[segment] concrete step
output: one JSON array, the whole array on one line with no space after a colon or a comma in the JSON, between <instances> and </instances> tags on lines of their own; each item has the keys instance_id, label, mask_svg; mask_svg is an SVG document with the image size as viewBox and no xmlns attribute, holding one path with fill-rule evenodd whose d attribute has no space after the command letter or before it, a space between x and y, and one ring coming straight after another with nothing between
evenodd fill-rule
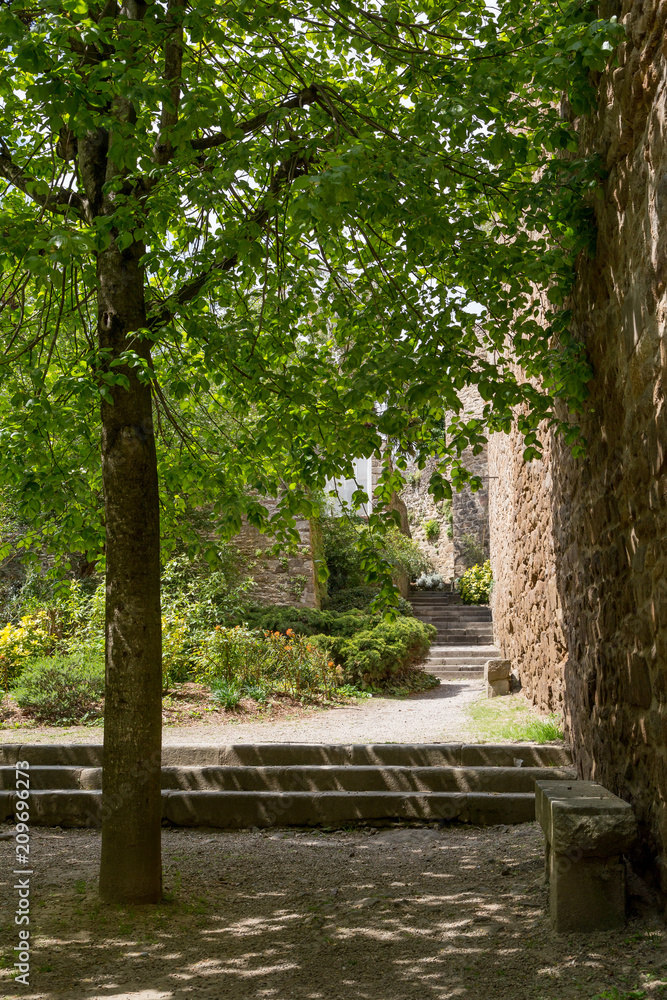
<instances>
[{"instance_id":1,"label":"concrete step","mask_svg":"<svg viewBox=\"0 0 667 1000\"><path fill-rule=\"evenodd\" d=\"M204 746L164 746L162 750L162 766L326 766L404 766L439 767L443 766L476 767L480 766L513 767L518 744L466 744L462 743L402 744L395 743L364 744L275 743L265 742ZM103 748L101 744L0 744L0 765L11 768L18 760L27 760L31 766L101 767L103 762ZM521 756L525 767L563 767L572 765L571 750L563 744L521 744Z\"/></svg>"},{"instance_id":2,"label":"concrete step","mask_svg":"<svg viewBox=\"0 0 667 1000\"><path fill-rule=\"evenodd\" d=\"M249 767L227 766L168 766L162 768L162 789L167 790L192 791L237 791L314 792L338 791L361 792L371 791L442 792L533 792L535 780L573 780L576 776L575 770L567 767L525 767L379 766L334 766ZM34 791L102 790L102 768L90 768L37 766L30 769L30 787ZM15 779L14 768L0 768L0 788L12 792Z\"/></svg>"},{"instance_id":3,"label":"concrete step","mask_svg":"<svg viewBox=\"0 0 667 1000\"><path fill-rule=\"evenodd\" d=\"M349 792L343 791L282 793L267 791L166 791L162 793L163 822L180 826L238 829L253 827L296 826L318 826L339 827L351 823L380 824L393 821L456 821L484 825L530 822L535 819L535 797L533 792L518 793L454 792ZM32 825L71 827L96 827L101 825L102 792L98 791L69 790L65 791L36 791L31 794L31 821ZM0 820L7 821L13 817L13 793L0 792Z\"/></svg>"}]
</instances>

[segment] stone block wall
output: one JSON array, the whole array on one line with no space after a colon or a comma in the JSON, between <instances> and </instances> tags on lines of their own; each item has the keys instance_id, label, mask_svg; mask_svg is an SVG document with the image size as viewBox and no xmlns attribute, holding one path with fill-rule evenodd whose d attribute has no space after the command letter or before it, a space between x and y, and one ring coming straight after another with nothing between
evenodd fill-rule
<instances>
[{"instance_id":1,"label":"stone block wall","mask_svg":"<svg viewBox=\"0 0 667 1000\"><path fill-rule=\"evenodd\" d=\"M563 711L564 675L567 651L563 629L563 610L557 587L553 538L550 454L549 438L542 460L523 462L521 436L514 432L510 435L492 435L489 448L489 495L490 555L494 579L491 600L494 623L494 637L503 657L510 660L521 681L523 693L543 711Z\"/></svg>"},{"instance_id":2,"label":"stone block wall","mask_svg":"<svg viewBox=\"0 0 667 1000\"><path fill-rule=\"evenodd\" d=\"M282 604L301 605L314 608L320 606L320 590L315 575L312 550L317 538L310 538L313 533L310 522L306 519L297 521L296 526L301 538L301 543L294 554L277 556L267 553L274 541L267 535L261 533L245 520L241 530L232 540L232 544L238 549L241 563L245 571L255 581L250 595L254 601L263 604Z\"/></svg>"},{"instance_id":3,"label":"stone block wall","mask_svg":"<svg viewBox=\"0 0 667 1000\"><path fill-rule=\"evenodd\" d=\"M406 506L411 537L420 547L430 560L436 573L450 581L454 574L454 542L447 532L452 532L447 505L435 501L428 491L430 477L437 462L433 459L428 462L423 470L419 470L416 466L408 465L409 484L402 492L401 497ZM437 540L429 541L426 535L425 523L431 520L437 521L441 529Z\"/></svg>"},{"instance_id":4,"label":"stone block wall","mask_svg":"<svg viewBox=\"0 0 667 1000\"><path fill-rule=\"evenodd\" d=\"M461 460L468 470L482 478L483 488L475 492L466 487L459 493L454 493L451 504L436 503L428 491L429 479L437 464L435 459L430 460L422 471L414 465L408 465L409 484L401 495L406 505L411 536L429 557L436 572L448 580L461 575L472 561L466 556L465 535L475 540L479 549L479 559L488 558L489 540L488 454L486 447L477 455L473 455L471 449L465 449ZM475 387L466 387L460 392L464 415L468 418L481 416L483 402ZM425 521L436 520L440 525L440 533L436 542L429 542L426 536Z\"/></svg>"},{"instance_id":5,"label":"stone block wall","mask_svg":"<svg viewBox=\"0 0 667 1000\"><path fill-rule=\"evenodd\" d=\"M484 484L482 488L474 492L466 486L461 492L454 492L452 499L452 506L454 549L454 576L461 576L470 565L487 559L489 554L489 536L488 447L484 448L478 455L473 455L472 450L467 448L463 453L462 460L465 467L472 473L481 477ZM475 540L479 551L477 556L471 556L465 540Z\"/></svg>"},{"instance_id":6,"label":"stone block wall","mask_svg":"<svg viewBox=\"0 0 667 1000\"><path fill-rule=\"evenodd\" d=\"M493 508L492 553L496 572L495 625L502 645L513 650L539 704L550 708L549 679L557 670L558 649L564 637L568 657L563 660L564 708L580 775L596 779L632 804L639 821L640 841L634 860L655 872L667 892L667 400L667 2L663 0L626 0L605 5L605 13L618 13L628 32L617 63L601 78L598 111L580 127L583 148L600 152L607 176L595 207L598 235L595 259L581 261L573 299L574 331L587 346L594 372L590 398L581 424L589 446L586 459L575 460L561 441L551 441L543 469L521 468L516 441L492 446L499 499L506 488L517 506L519 500L535 513L519 515L520 526L510 543L499 539L503 523L507 530L512 514ZM534 653L527 640L543 622L557 653ZM510 451L512 473L500 474L503 447ZM549 605L553 571L557 590L554 616ZM511 637L525 629L526 642ZM546 588L543 594L537 585L543 576Z\"/></svg>"},{"instance_id":7,"label":"stone block wall","mask_svg":"<svg viewBox=\"0 0 667 1000\"><path fill-rule=\"evenodd\" d=\"M575 299L575 330L588 348L595 373L583 429L590 446L586 460L574 461L560 442L555 447L553 508L558 577L570 656L565 674L566 704L579 769L631 801L639 818L645 862L652 863L656 856L663 889L667 892L667 401L667 2L662 0L625 0L620 11L628 36L619 53L619 64L601 80L599 114L582 129L583 144L600 152L608 175L596 209L598 236L596 259L581 264Z\"/></svg>"}]
</instances>

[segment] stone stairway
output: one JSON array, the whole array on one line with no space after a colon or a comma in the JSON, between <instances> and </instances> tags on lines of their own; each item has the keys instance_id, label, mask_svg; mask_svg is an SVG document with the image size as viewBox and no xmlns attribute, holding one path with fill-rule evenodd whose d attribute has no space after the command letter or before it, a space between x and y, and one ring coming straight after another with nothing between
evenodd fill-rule
<instances>
[{"instance_id":1,"label":"stone stairway","mask_svg":"<svg viewBox=\"0 0 667 1000\"><path fill-rule=\"evenodd\" d=\"M483 825L532 821L535 817L535 780L572 780L575 776L568 747L557 745L372 744L347 745L263 743L220 746L165 746L162 755L163 822L174 825L231 828L320 825L332 828L360 822L378 826L394 821L460 821ZM0 745L0 821L10 821L14 814L16 760L30 762L30 822L34 825L73 827L101 825L103 747L99 745L24 745Z\"/></svg>"},{"instance_id":2,"label":"stone stairway","mask_svg":"<svg viewBox=\"0 0 667 1000\"><path fill-rule=\"evenodd\" d=\"M493 629L491 609L487 606L464 605L459 595L448 591L413 591L410 596L415 616L421 621L434 625L437 629L437 634L424 666L427 671L443 680L482 679L484 675L484 665L487 660L500 657L500 652L493 644Z\"/></svg>"}]
</instances>

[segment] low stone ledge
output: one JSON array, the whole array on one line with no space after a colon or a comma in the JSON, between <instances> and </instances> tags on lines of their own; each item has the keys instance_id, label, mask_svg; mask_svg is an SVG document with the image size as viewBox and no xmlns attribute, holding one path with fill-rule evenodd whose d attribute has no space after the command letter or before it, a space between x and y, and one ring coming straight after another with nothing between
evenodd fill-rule
<instances>
[{"instance_id":1,"label":"low stone ledge","mask_svg":"<svg viewBox=\"0 0 667 1000\"><path fill-rule=\"evenodd\" d=\"M597 783L590 781L551 781L537 780L535 802L536 818L542 827L546 841L546 874L549 884L549 902L552 925L557 932L591 932L621 928L625 923L626 902L625 869L621 856L633 844L637 834L636 822L631 806Z\"/></svg>"}]
</instances>

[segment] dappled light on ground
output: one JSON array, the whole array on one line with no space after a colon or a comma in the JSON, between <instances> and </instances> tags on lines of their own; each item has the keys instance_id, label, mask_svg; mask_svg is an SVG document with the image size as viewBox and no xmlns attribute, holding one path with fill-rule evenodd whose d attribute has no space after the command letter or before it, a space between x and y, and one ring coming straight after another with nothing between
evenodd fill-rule
<instances>
[{"instance_id":1,"label":"dappled light on ground","mask_svg":"<svg viewBox=\"0 0 667 1000\"><path fill-rule=\"evenodd\" d=\"M96 831L34 830L34 953L30 988L12 986L6 965L0 972L0 994L36 1000L181 1000L188 998L244 1000L482 1000L493 998L520 1000L587 1000L639 988L651 1000L667 997L667 939L664 926L648 911L634 917L625 931L585 937L552 935L546 916L541 831L533 824L517 827L388 829L381 831L304 831L230 832L166 829L164 835L166 901L158 907L119 908L98 903L95 886L100 839ZM10 956L14 932L10 922L11 882L2 878L2 955ZM9 860L10 842L0 842L0 850Z\"/></svg>"}]
</instances>

